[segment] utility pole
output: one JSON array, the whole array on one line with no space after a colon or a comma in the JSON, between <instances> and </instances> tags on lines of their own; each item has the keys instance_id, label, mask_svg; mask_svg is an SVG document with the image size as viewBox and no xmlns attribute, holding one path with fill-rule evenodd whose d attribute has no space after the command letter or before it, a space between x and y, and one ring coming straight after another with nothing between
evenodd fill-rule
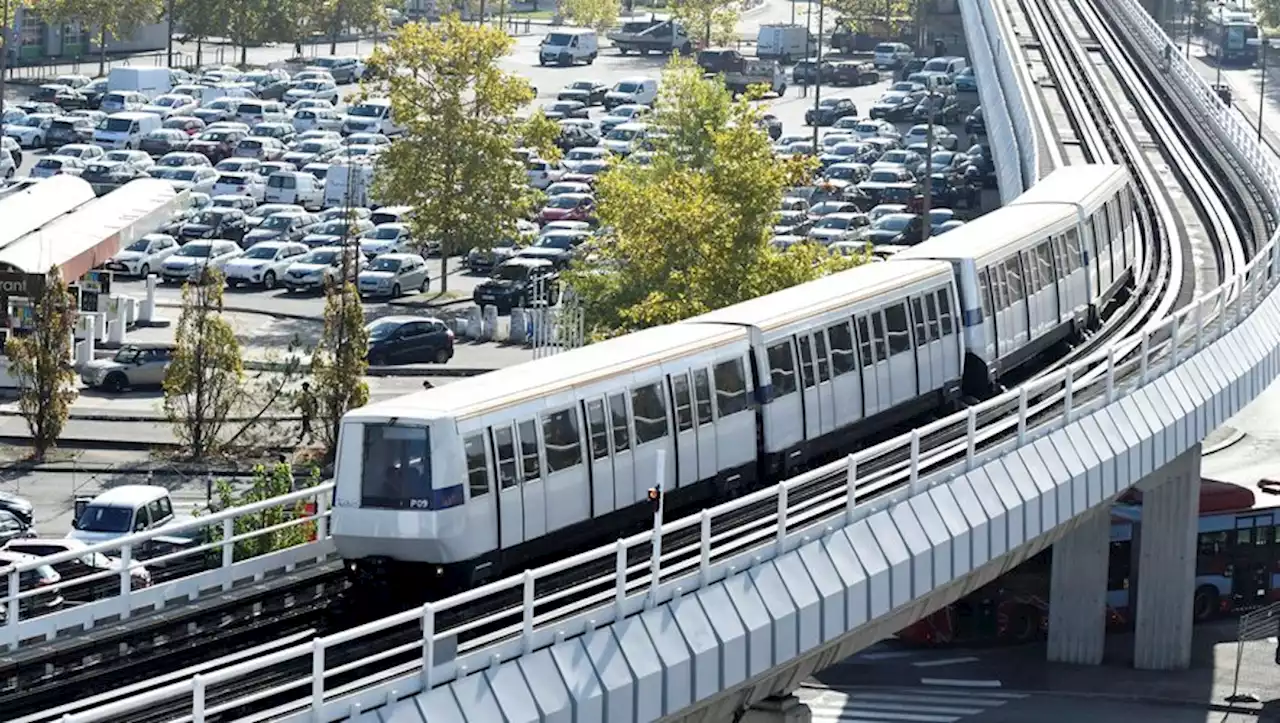
<instances>
[{"instance_id":1,"label":"utility pole","mask_svg":"<svg viewBox=\"0 0 1280 723\"><path fill-rule=\"evenodd\" d=\"M12 37L11 24L9 20L10 0L0 0L0 39L0 139L4 138L4 119L7 66L7 57L9 50L9 44Z\"/></svg>"},{"instance_id":2,"label":"utility pole","mask_svg":"<svg viewBox=\"0 0 1280 723\"><path fill-rule=\"evenodd\" d=\"M929 238L931 227L929 216L931 204L932 184L932 157L934 141L934 109L930 107L927 121L925 170L923 186L923 194L921 216L922 225L921 236L921 243ZM941 103L941 95L937 96Z\"/></svg>"},{"instance_id":3,"label":"utility pole","mask_svg":"<svg viewBox=\"0 0 1280 723\"><path fill-rule=\"evenodd\" d=\"M1266 37L1264 33L1259 31L1260 51L1262 56L1261 69L1261 76L1259 92L1259 100L1257 124L1257 139L1260 144L1262 142L1263 124L1263 115L1265 107L1265 98L1267 75L1267 64L1268 50L1271 43L1271 39Z\"/></svg>"},{"instance_id":4,"label":"utility pole","mask_svg":"<svg viewBox=\"0 0 1280 723\"><path fill-rule=\"evenodd\" d=\"M820 147L819 133L820 129L819 108L821 94L820 90L822 79L822 56L823 48L822 44L823 24L824 0L819 0L818 6L819 10L818 17L817 50L814 71L814 116L813 139L814 153L818 153Z\"/></svg>"},{"instance_id":5,"label":"utility pole","mask_svg":"<svg viewBox=\"0 0 1280 723\"><path fill-rule=\"evenodd\" d=\"M808 3L806 9L806 38L805 61L807 62L811 57L811 45L813 36L812 27L812 4ZM808 78L806 78L806 82L801 85L802 93L802 97L807 96L808 86Z\"/></svg>"},{"instance_id":6,"label":"utility pole","mask_svg":"<svg viewBox=\"0 0 1280 723\"><path fill-rule=\"evenodd\" d=\"M174 24L173 20L174 14L174 0L168 0L166 13L167 29L167 57L166 66L173 67L173 42Z\"/></svg>"}]
</instances>

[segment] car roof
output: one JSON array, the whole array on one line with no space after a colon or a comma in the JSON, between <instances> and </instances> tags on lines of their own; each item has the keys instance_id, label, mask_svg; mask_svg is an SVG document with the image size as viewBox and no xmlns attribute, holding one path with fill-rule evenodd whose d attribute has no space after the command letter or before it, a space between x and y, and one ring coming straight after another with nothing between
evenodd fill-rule
<instances>
[{"instance_id":1,"label":"car roof","mask_svg":"<svg viewBox=\"0 0 1280 723\"><path fill-rule=\"evenodd\" d=\"M551 266L552 262L546 259L518 256L505 261L500 265L504 265L534 267Z\"/></svg>"},{"instance_id":2,"label":"car roof","mask_svg":"<svg viewBox=\"0 0 1280 723\"><path fill-rule=\"evenodd\" d=\"M8 541L2 551L6 551L13 552L12 547L27 544L54 545L61 546L67 549L81 549L88 547L88 543L78 539L70 538L37 537L35 538L16 538Z\"/></svg>"},{"instance_id":3,"label":"car roof","mask_svg":"<svg viewBox=\"0 0 1280 723\"><path fill-rule=\"evenodd\" d=\"M100 494L92 500L91 504L97 504L109 506L136 506L149 503L169 496L168 490L164 487L152 485L122 485L108 490Z\"/></svg>"},{"instance_id":4,"label":"car roof","mask_svg":"<svg viewBox=\"0 0 1280 723\"><path fill-rule=\"evenodd\" d=\"M427 321L443 323L441 319L437 317L433 317L410 315L390 315L375 319L372 323L376 323L385 322L399 324Z\"/></svg>"},{"instance_id":5,"label":"car roof","mask_svg":"<svg viewBox=\"0 0 1280 723\"><path fill-rule=\"evenodd\" d=\"M418 254L399 252L395 253L382 254L378 256L379 260L384 258L397 260L418 259L423 258Z\"/></svg>"}]
</instances>

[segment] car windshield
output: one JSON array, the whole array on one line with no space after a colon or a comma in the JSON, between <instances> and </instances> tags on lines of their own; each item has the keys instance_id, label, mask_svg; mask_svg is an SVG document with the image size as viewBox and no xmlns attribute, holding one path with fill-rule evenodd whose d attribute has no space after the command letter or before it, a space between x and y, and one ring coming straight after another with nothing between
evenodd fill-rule
<instances>
[{"instance_id":1,"label":"car windshield","mask_svg":"<svg viewBox=\"0 0 1280 723\"><path fill-rule=\"evenodd\" d=\"M550 199L547 204L548 207L565 209L576 208L586 200L579 197L568 195L559 195Z\"/></svg>"},{"instance_id":2,"label":"car windshield","mask_svg":"<svg viewBox=\"0 0 1280 723\"><path fill-rule=\"evenodd\" d=\"M372 260L368 268L375 271L397 271L400 267L401 261L397 259L383 257Z\"/></svg>"},{"instance_id":3,"label":"car windshield","mask_svg":"<svg viewBox=\"0 0 1280 723\"><path fill-rule=\"evenodd\" d=\"M212 246L208 244L189 244L184 246L178 251L176 255L180 256L198 258L206 258L211 256Z\"/></svg>"},{"instance_id":4,"label":"car windshield","mask_svg":"<svg viewBox=\"0 0 1280 723\"><path fill-rule=\"evenodd\" d=\"M277 252L276 248L268 246L255 246L246 252L245 257L251 259L274 259Z\"/></svg>"},{"instance_id":5,"label":"car windshield","mask_svg":"<svg viewBox=\"0 0 1280 723\"><path fill-rule=\"evenodd\" d=\"M359 117L374 118L381 117L385 109L385 106L374 105L370 104L364 104L353 107L349 111L349 115Z\"/></svg>"},{"instance_id":6,"label":"car windshield","mask_svg":"<svg viewBox=\"0 0 1280 723\"><path fill-rule=\"evenodd\" d=\"M911 217L906 215L896 214L882 217L878 220L875 225L877 229L896 232L904 230L911 221Z\"/></svg>"},{"instance_id":7,"label":"car windshield","mask_svg":"<svg viewBox=\"0 0 1280 723\"><path fill-rule=\"evenodd\" d=\"M517 281L527 279L527 270L524 266L514 265L502 265L497 268L494 273L494 277L502 280Z\"/></svg>"},{"instance_id":8,"label":"car windshield","mask_svg":"<svg viewBox=\"0 0 1280 723\"><path fill-rule=\"evenodd\" d=\"M194 170L180 168L166 172L166 175L170 180L185 181L192 181L196 179L197 172Z\"/></svg>"},{"instance_id":9,"label":"car windshield","mask_svg":"<svg viewBox=\"0 0 1280 723\"><path fill-rule=\"evenodd\" d=\"M887 44L879 44L874 48L874 52L880 54L885 54L894 53L896 49L894 46Z\"/></svg>"},{"instance_id":10,"label":"car windshield","mask_svg":"<svg viewBox=\"0 0 1280 723\"><path fill-rule=\"evenodd\" d=\"M395 227L381 227L376 229L372 236L373 239L380 240L397 240L402 233L402 229Z\"/></svg>"},{"instance_id":11,"label":"car windshield","mask_svg":"<svg viewBox=\"0 0 1280 723\"><path fill-rule=\"evenodd\" d=\"M192 222L199 224L215 225L221 222L224 215L212 210L199 213L192 218Z\"/></svg>"},{"instance_id":12,"label":"car windshield","mask_svg":"<svg viewBox=\"0 0 1280 723\"><path fill-rule=\"evenodd\" d=\"M373 322L366 327L370 339L382 339L391 336L400 326L400 322L384 319Z\"/></svg>"},{"instance_id":13,"label":"car windshield","mask_svg":"<svg viewBox=\"0 0 1280 723\"><path fill-rule=\"evenodd\" d=\"M847 229L850 223L850 219L846 218L824 218L814 225L816 228L831 229L837 229L842 230Z\"/></svg>"},{"instance_id":14,"label":"car windshield","mask_svg":"<svg viewBox=\"0 0 1280 723\"><path fill-rule=\"evenodd\" d=\"M324 265L331 264L337 259L338 253L335 251L318 251L310 253L298 261L300 263L307 264Z\"/></svg>"},{"instance_id":15,"label":"car windshield","mask_svg":"<svg viewBox=\"0 0 1280 723\"><path fill-rule=\"evenodd\" d=\"M567 234L549 234L541 237L535 244L536 247L558 249L562 250L572 248L575 236Z\"/></svg>"},{"instance_id":16,"label":"car windshield","mask_svg":"<svg viewBox=\"0 0 1280 723\"><path fill-rule=\"evenodd\" d=\"M580 172L587 174L593 174L601 172L608 169L608 162L601 160L595 160L582 164L579 168Z\"/></svg>"},{"instance_id":17,"label":"car windshield","mask_svg":"<svg viewBox=\"0 0 1280 723\"><path fill-rule=\"evenodd\" d=\"M886 153L881 157L880 162L892 164L905 164L908 159L907 152L905 151L891 151Z\"/></svg>"},{"instance_id":18,"label":"car windshield","mask_svg":"<svg viewBox=\"0 0 1280 723\"><path fill-rule=\"evenodd\" d=\"M276 215L268 218L261 224L262 228L274 230L285 230L289 228L296 216Z\"/></svg>"},{"instance_id":19,"label":"car windshield","mask_svg":"<svg viewBox=\"0 0 1280 723\"><path fill-rule=\"evenodd\" d=\"M247 181L247 174L230 172L225 172L220 174L219 183L238 185L244 185Z\"/></svg>"},{"instance_id":20,"label":"car windshield","mask_svg":"<svg viewBox=\"0 0 1280 723\"><path fill-rule=\"evenodd\" d=\"M134 122L126 118L106 118L98 127L99 130L104 130L110 132L129 132Z\"/></svg>"},{"instance_id":21,"label":"car windshield","mask_svg":"<svg viewBox=\"0 0 1280 723\"><path fill-rule=\"evenodd\" d=\"M601 152L596 149L579 148L571 150L566 159L575 161L582 160L590 160L598 158Z\"/></svg>"},{"instance_id":22,"label":"car windshield","mask_svg":"<svg viewBox=\"0 0 1280 723\"><path fill-rule=\"evenodd\" d=\"M568 46L572 41L574 37L573 35L566 33L550 33L546 39L546 44L552 46Z\"/></svg>"},{"instance_id":23,"label":"car windshield","mask_svg":"<svg viewBox=\"0 0 1280 723\"><path fill-rule=\"evenodd\" d=\"M829 98L823 99L820 103L820 107L825 108L832 108L836 106L840 103L840 99L834 99Z\"/></svg>"},{"instance_id":24,"label":"car windshield","mask_svg":"<svg viewBox=\"0 0 1280 723\"><path fill-rule=\"evenodd\" d=\"M76 525L77 529L90 532L123 533L131 532L132 515L133 509L90 504L83 511Z\"/></svg>"},{"instance_id":25,"label":"car windshield","mask_svg":"<svg viewBox=\"0 0 1280 723\"><path fill-rule=\"evenodd\" d=\"M318 153L325 150L325 146L323 143L316 141L309 141L301 145L299 150L306 153Z\"/></svg>"},{"instance_id":26,"label":"car windshield","mask_svg":"<svg viewBox=\"0 0 1280 723\"><path fill-rule=\"evenodd\" d=\"M340 220L336 221L331 221L324 224L317 228L313 233L322 235L337 236L343 235L346 230L347 222Z\"/></svg>"},{"instance_id":27,"label":"car windshield","mask_svg":"<svg viewBox=\"0 0 1280 723\"><path fill-rule=\"evenodd\" d=\"M616 128L608 132L607 139L617 141L631 141L638 135L638 131L633 129Z\"/></svg>"},{"instance_id":28,"label":"car windshield","mask_svg":"<svg viewBox=\"0 0 1280 723\"><path fill-rule=\"evenodd\" d=\"M37 168L60 168L66 159L58 158L48 157L39 161L36 165Z\"/></svg>"},{"instance_id":29,"label":"car windshield","mask_svg":"<svg viewBox=\"0 0 1280 723\"><path fill-rule=\"evenodd\" d=\"M161 96L155 100L154 105L165 107L171 107L187 100L187 96Z\"/></svg>"},{"instance_id":30,"label":"car windshield","mask_svg":"<svg viewBox=\"0 0 1280 723\"><path fill-rule=\"evenodd\" d=\"M637 83L629 82L620 82L615 87L615 91L622 93L633 93L637 91L639 87Z\"/></svg>"},{"instance_id":31,"label":"car windshield","mask_svg":"<svg viewBox=\"0 0 1280 723\"><path fill-rule=\"evenodd\" d=\"M148 249L150 242L149 240L144 238L135 241L125 248L126 251L137 252L144 252ZM123 350L119 353L123 353L128 350Z\"/></svg>"}]
</instances>

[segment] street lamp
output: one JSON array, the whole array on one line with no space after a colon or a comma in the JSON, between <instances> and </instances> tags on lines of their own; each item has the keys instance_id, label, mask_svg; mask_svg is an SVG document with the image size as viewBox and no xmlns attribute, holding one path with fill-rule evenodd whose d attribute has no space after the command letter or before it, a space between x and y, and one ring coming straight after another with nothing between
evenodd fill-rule
<instances>
[{"instance_id":1,"label":"street lamp","mask_svg":"<svg viewBox=\"0 0 1280 723\"><path fill-rule=\"evenodd\" d=\"M0 139L4 138L5 123L4 118L5 104L4 100L6 88L7 58L11 36L8 14L10 9L9 0L0 0Z\"/></svg>"},{"instance_id":2,"label":"street lamp","mask_svg":"<svg viewBox=\"0 0 1280 723\"><path fill-rule=\"evenodd\" d=\"M820 124L820 117L819 106L821 94L822 49L824 0L819 0L818 6L817 37L817 47L814 70L814 102L813 111L814 119L813 140L814 152L817 153L820 146L819 136Z\"/></svg>"},{"instance_id":3,"label":"street lamp","mask_svg":"<svg viewBox=\"0 0 1280 723\"><path fill-rule=\"evenodd\" d=\"M1260 29L1258 38L1248 40L1249 44L1260 46L1261 58L1261 77L1259 91L1259 102L1257 116L1257 139L1261 144L1263 129L1263 115L1265 108L1265 99L1267 75L1267 67L1268 51L1276 39L1266 37Z\"/></svg>"},{"instance_id":4,"label":"street lamp","mask_svg":"<svg viewBox=\"0 0 1280 723\"><path fill-rule=\"evenodd\" d=\"M1215 65L1217 69L1216 74L1216 80L1215 85L1221 85L1222 69L1222 65L1224 61L1224 53L1225 49L1222 43L1218 43L1218 52ZM1219 25L1222 25L1223 15L1225 6L1225 2L1222 0L1217 3L1219 18ZM1223 31L1225 37L1225 27L1224 26Z\"/></svg>"}]
</instances>

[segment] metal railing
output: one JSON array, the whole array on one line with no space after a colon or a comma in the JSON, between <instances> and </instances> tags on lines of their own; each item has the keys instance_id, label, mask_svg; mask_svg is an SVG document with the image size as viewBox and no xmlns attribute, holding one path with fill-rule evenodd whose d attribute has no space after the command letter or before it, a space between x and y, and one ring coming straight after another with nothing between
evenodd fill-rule
<instances>
[{"instance_id":1,"label":"metal railing","mask_svg":"<svg viewBox=\"0 0 1280 723\"><path fill-rule=\"evenodd\" d=\"M181 697L190 700L193 722L249 702L239 699L206 706L208 687L258 675L265 668L309 659L309 673L271 691L299 690L296 704L273 712L274 719L339 720L359 708L382 704L392 693L401 698L546 647L711 584L817 539L830 529L856 521L985 463L1124 398L1228 334L1275 289L1280 273L1276 234L1235 276L1169 317L1152 323L1136 336L981 404L782 483L592 551L375 622L153 691L142 697L70 721L99 720ZM1191 101L1200 105L1214 130L1233 142L1233 150L1257 172L1274 207L1280 199L1280 173L1239 120L1195 74L1177 66L1170 73ZM416 640L358 661L330 667L328 653L346 645L377 640L391 629L410 625L421 628ZM1128 17L1149 52L1157 52L1163 35L1133 0L1114 0L1116 9ZM327 688L330 679L409 652L419 659L368 678ZM573 572L574 585L546 585ZM481 618L468 612L478 609L495 611ZM1145 17L1156 35L1142 26Z\"/></svg>"},{"instance_id":2,"label":"metal railing","mask_svg":"<svg viewBox=\"0 0 1280 723\"><path fill-rule=\"evenodd\" d=\"M128 619L134 612L157 610L169 601L182 602L196 599L206 590L228 591L238 581L254 579L270 569L289 567L312 558L322 561L333 551L328 532L332 481L252 504L216 512L187 521L0 568L0 581L4 581L0 607L5 613L0 632L0 644L12 649L27 640L52 638L61 631L88 628L105 619ZM23 590L24 573L38 572L38 568L82 559L96 553L120 560L114 568ZM98 585L109 594L91 602L34 616L29 615L37 599ZM276 508L284 511L277 522L237 533L237 521L261 522L263 514ZM265 542L301 527L300 543L275 549ZM151 575L148 581L137 573L143 568Z\"/></svg>"}]
</instances>

